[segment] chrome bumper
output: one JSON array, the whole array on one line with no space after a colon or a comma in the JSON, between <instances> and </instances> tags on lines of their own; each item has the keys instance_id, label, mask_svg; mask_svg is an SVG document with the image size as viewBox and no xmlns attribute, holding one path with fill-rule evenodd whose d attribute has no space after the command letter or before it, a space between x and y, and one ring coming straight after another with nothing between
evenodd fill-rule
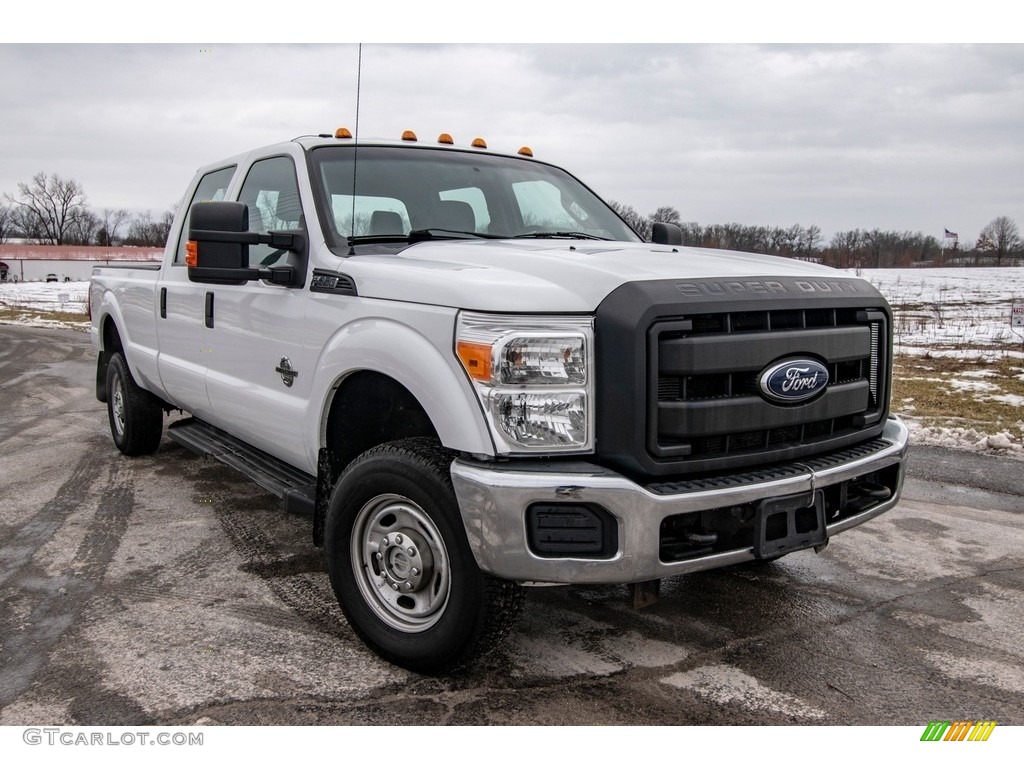
<instances>
[{"instance_id":1,"label":"chrome bumper","mask_svg":"<svg viewBox=\"0 0 1024 768\"><path fill-rule=\"evenodd\" d=\"M885 446L869 455L816 469L817 461L792 463L801 471L783 479L667 495L655 494L619 474L586 462L529 469L517 469L515 464L495 465L456 460L451 467L452 479L471 548L482 571L497 577L524 582L588 584L630 583L719 567L755 559L751 547L666 564L659 559L660 522L667 516L756 502L766 499L814 491L905 461L908 444L908 430L900 420L890 417L880 438ZM569 501L598 503L612 514L618 524L618 550L611 558L539 557L528 548L525 510L535 502L560 502ZM828 537L858 525L889 510L897 503L901 488L897 486L891 498L866 511L826 526Z\"/></svg>"}]
</instances>

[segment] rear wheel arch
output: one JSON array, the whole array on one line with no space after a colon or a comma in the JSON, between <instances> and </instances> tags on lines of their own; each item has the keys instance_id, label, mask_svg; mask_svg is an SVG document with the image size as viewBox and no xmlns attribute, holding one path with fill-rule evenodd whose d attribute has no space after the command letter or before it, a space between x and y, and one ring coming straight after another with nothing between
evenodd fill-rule
<instances>
[{"instance_id":1,"label":"rear wheel arch","mask_svg":"<svg viewBox=\"0 0 1024 768\"><path fill-rule=\"evenodd\" d=\"M96 380L96 399L101 402L107 402L108 393L107 388L107 371L112 355L118 352L123 353L123 344L115 321L112 315L106 314L100 322L100 349L97 361Z\"/></svg>"}]
</instances>

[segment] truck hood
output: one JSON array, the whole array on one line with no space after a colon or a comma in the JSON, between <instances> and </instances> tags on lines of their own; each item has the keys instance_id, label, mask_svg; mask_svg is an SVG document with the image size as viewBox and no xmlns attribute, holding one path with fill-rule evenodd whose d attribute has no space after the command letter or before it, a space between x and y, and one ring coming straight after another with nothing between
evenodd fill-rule
<instances>
[{"instance_id":1,"label":"truck hood","mask_svg":"<svg viewBox=\"0 0 1024 768\"><path fill-rule=\"evenodd\" d=\"M700 280L717 278L735 282L750 278L787 277L820 280L852 279L847 275L827 267L792 259L729 251L639 243L560 240L514 241L506 240L451 240L416 244L393 254L362 254L346 258L337 268L355 280L359 296L439 305L490 312L592 312L607 295L624 283L643 280Z\"/></svg>"}]
</instances>

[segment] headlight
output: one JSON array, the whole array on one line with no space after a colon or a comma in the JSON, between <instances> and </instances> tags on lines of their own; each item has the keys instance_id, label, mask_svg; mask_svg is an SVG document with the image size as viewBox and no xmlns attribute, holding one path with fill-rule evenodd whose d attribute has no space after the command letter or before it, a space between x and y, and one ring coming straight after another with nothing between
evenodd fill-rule
<instances>
[{"instance_id":1,"label":"headlight","mask_svg":"<svg viewBox=\"0 0 1024 768\"><path fill-rule=\"evenodd\" d=\"M593 387L592 377L593 321L591 317L538 316L500 316L463 312L458 317L455 342L456 352L477 393L500 453L586 452L593 448L592 421Z\"/></svg>"}]
</instances>

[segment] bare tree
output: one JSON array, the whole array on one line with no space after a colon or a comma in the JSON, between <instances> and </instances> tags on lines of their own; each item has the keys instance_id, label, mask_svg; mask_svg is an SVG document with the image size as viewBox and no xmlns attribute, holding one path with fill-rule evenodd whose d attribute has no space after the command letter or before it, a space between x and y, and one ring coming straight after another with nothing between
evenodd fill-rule
<instances>
[{"instance_id":1,"label":"bare tree","mask_svg":"<svg viewBox=\"0 0 1024 768\"><path fill-rule=\"evenodd\" d=\"M36 239L45 244L63 244L78 219L89 213L86 203L86 196L80 183L73 179L64 179L55 174L51 176L41 172L34 176L31 183L18 183L19 194L15 199L7 195L9 201L15 205L20 227L28 237Z\"/></svg>"},{"instance_id":2,"label":"bare tree","mask_svg":"<svg viewBox=\"0 0 1024 768\"><path fill-rule=\"evenodd\" d=\"M648 219L653 223L658 222L679 225L681 225L681 214L676 208L669 206L661 206L649 215Z\"/></svg>"},{"instance_id":3,"label":"bare tree","mask_svg":"<svg viewBox=\"0 0 1024 768\"><path fill-rule=\"evenodd\" d=\"M14 223L14 213L9 206L0 203L0 244L4 244L10 240Z\"/></svg>"},{"instance_id":4,"label":"bare tree","mask_svg":"<svg viewBox=\"0 0 1024 768\"><path fill-rule=\"evenodd\" d=\"M622 204L615 201L608 201L609 206L639 235L645 240L650 240L651 227L649 219L641 215L631 206Z\"/></svg>"},{"instance_id":5,"label":"bare tree","mask_svg":"<svg viewBox=\"0 0 1024 768\"><path fill-rule=\"evenodd\" d=\"M98 216L91 211L85 210L75 217L68 228L64 240L64 244L81 245L88 245L92 243L102 225Z\"/></svg>"},{"instance_id":6,"label":"bare tree","mask_svg":"<svg viewBox=\"0 0 1024 768\"><path fill-rule=\"evenodd\" d=\"M983 228L979 236L976 246L976 250L996 253L996 266L1001 266L1003 258L1021 248L1021 240L1017 224L1007 216L998 216Z\"/></svg>"},{"instance_id":7,"label":"bare tree","mask_svg":"<svg viewBox=\"0 0 1024 768\"><path fill-rule=\"evenodd\" d=\"M145 211L139 214L132 220L124 242L129 245L144 246L158 246L162 247L166 244L173 222L176 206L173 206L162 214L160 220L154 220L151 211Z\"/></svg>"},{"instance_id":8,"label":"bare tree","mask_svg":"<svg viewBox=\"0 0 1024 768\"><path fill-rule=\"evenodd\" d=\"M97 244L103 246L111 246L116 244L119 240L118 235L118 231L131 216L125 208L114 210L107 208L103 210L101 225L96 235Z\"/></svg>"}]
</instances>

